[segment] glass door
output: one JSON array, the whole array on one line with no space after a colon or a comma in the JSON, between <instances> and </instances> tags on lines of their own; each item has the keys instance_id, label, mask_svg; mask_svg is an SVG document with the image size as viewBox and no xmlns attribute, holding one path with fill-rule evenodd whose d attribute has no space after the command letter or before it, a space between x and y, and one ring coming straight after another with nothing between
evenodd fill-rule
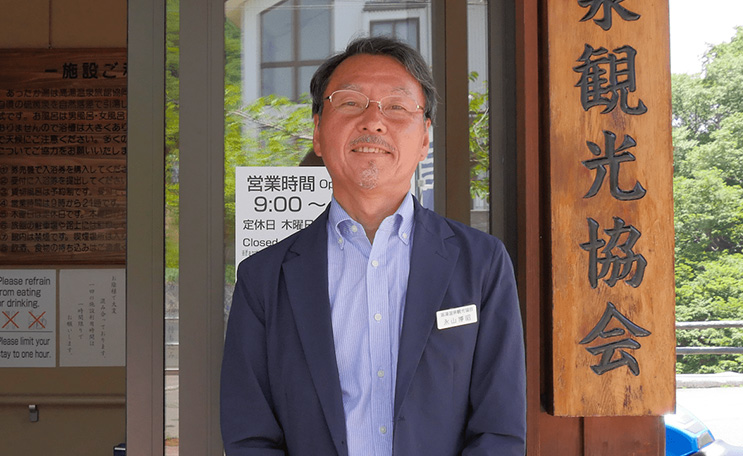
<instances>
[{"instance_id":1,"label":"glass door","mask_svg":"<svg viewBox=\"0 0 743 456\"><path fill-rule=\"evenodd\" d=\"M417 48L432 67L443 106L434 127L430 154L415 173L411 188L423 205L468 223L472 219L482 230L489 230L491 130L488 65L492 42L486 39L492 7L484 0L453 5L433 0L412 2L307 0L159 0L154 3L132 0L129 12L134 24L154 24L151 30L130 32L130 53L136 52L141 72L132 74L141 98L130 103L138 114L131 140L143 149L130 152L139 176L151 183L132 203L146 212L130 221L130 230L145 229L160 236L159 240L142 235L132 243L140 258L132 263L142 274L131 276L143 284L141 307L129 316L147 328L148 342L130 340L130 377L129 443L151 454L221 454L219 423L219 373L225 319L229 311L236 264L262 246L253 244L270 228L285 228L282 237L307 225L315 216L295 216L302 202L291 193L272 200L250 192L259 178L286 175L288 179L325 172L311 150L312 123L307 93L312 73L326 57L342 49L355 36L389 34ZM258 217L253 213L269 211L286 217ZM469 34L443 32L468 28L472 24Z\"/></svg>"}]
</instances>

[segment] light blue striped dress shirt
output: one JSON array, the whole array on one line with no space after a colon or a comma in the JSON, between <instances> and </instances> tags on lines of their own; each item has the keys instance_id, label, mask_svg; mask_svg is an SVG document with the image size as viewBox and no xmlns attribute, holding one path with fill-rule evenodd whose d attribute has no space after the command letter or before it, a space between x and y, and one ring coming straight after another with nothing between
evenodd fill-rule
<instances>
[{"instance_id":1,"label":"light blue striped dress shirt","mask_svg":"<svg viewBox=\"0 0 743 456\"><path fill-rule=\"evenodd\" d=\"M361 225L352 219L333 197L327 226L328 238L328 267L329 293L335 349L346 421L349 456L390 456L392 452L394 393L399 342L409 273L414 220L414 209L412 197L409 193L394 214L384 219L376 233L372 245Z\"/></svg>"}]
</instances>

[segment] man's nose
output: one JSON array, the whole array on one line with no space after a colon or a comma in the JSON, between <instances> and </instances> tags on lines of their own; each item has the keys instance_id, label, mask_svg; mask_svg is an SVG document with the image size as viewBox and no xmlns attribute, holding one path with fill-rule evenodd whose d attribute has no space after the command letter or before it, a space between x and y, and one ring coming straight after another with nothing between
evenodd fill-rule
<instances>
[{"instance_id":1,"label":"man's nose","mask_svg":"<svg viewBox=\"0 0 743 456\"><path fill-rule=\"evenodd\" d=\"M387 119L383 114L378 103L374 101L370 101L369 106L360 114L358 126L361 131L372 131L382 133L386 132L387 127L386 123Z\"/></svg>"}]
</instances>

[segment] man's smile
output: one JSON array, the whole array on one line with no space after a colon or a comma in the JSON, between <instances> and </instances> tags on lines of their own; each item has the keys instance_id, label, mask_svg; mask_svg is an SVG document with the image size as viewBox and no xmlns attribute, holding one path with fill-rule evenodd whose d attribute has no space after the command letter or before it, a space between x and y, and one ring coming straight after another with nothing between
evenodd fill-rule
<instances>
[{"instance_id":1,"label":"man's smile","mask_svg":"<svg viewBox=\"0 0 743 456\"><path fill-rule=\"evenodd\" d=\"M383 154L389 153L388 151L375 147L363 146L361 147L353 148L352 150L353 152L362 153Z\"/></svg>"},{"instance_id":2,"label":"man's smile","mask_svg":"<svg viewBox=\"0 0 743 456\"><path fill-rule=\"evenodd\" d=\"M365 134L353 140L350 144L352 152L374 154L389 154L395 151L395 148L380 137L376 135Z\"/></svg>"}]
</instances>

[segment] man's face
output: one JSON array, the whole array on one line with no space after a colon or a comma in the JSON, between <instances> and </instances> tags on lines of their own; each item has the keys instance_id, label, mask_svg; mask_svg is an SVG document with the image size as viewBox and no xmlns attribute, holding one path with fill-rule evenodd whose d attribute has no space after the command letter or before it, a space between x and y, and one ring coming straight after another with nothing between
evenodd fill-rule
<instances>
[{"instance_id":1,"label":"man's face","mask_svg":"<svg viewBox=\"0 0 743 456\"><path fill-rule=\"evenodd\" d=\"M315 153L322 157L333 180L333 188L337 198L342 198L346 195L383 197L399 200L409 191L411 177L418 163L427 156L429 144L428 129L431 123L419 109L400 119L390 119L383 114L376 103L370 103L367 109L356 115L348 115L334 109L328 100L324 100L322 116L314 115L315 125L313 143ZM420 106L424 106L425 98L420 84L397 60L386 56L361 54L345 59L335 70L331 76L324 97L343 89L354 90L362 93L372 100L378 100L391 95L401 95L411 98Z\"/></svg>"}]
</instances>

